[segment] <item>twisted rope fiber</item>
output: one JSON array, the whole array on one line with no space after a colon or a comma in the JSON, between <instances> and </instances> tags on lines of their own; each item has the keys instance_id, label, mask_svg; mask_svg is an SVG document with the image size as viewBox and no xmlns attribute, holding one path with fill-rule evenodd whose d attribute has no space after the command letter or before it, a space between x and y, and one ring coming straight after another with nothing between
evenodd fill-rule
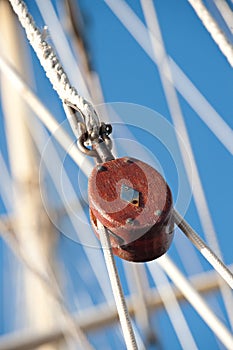
<instances>
[{"instance_id":1,"label":"twisted rope fiber","mask_svg":"<svg viewBox=\"0 0 233 350\"><path fill-rule=\"evenodd\" d=\"M113 293L115 300L122 329L127 349L130 350L136 350L138 349L134 333L129 315L127 306L119 277L112 250L110 241L109 234L106 228L98 220L98 230L101 243L108 271Z\"/></svg>"},{"instance_id":2,"label":"twisted rope fiber","mask_svg":"<svg viewBox=\"0 0 233 350\"><path fill-rule=\"evenodd\" d=\"M193 173L197 187L197 191L194 194L194 198L204 231L208 239L212 244L216 252L221 259L221 250L220 250L217 237L209 211L199 173L195 160L186 126L185 127L184 117L181 110L176 92L173 85L172 73L170 69L167 55L160 27L157 16L155 7L152 0L141 0L142 7L147 26L153 32L147 32L151 40L152 46L159 70L160 76L170 112L175 126L178 132L180 132L184 140L193 164ZM224 304L226 308L228 317L233 326L232 308L233 302L233 297L231 292L228 287L219 278L219 283L220 291L222 295ZM193 241L195 235L195 242L192 241L206 259L210 262L214 262L216 261L208 248L205 248L201 245L197 235L193 234ZM187 168L186 158L183 153L183 148L181 144L179 144L185 168ZM190 182L189 174L189 171L187 171L188 177ZM187 232L187 225L184 224ZM222 268L219 273L223 272ZM190 239L189 236L186 237ZM199 243L197 247L197 242Z\"/></svg>"},{"instance_id":3,"label":"twisted rope fiber","mask_svg":"<svg viewBox=\"0 0 233 350\"><path fill-rule=\"evenodd\" d=\"M24 2L20 0L9 0L14 10L18 17L21 24L25 30L28 39L39 59L45 71L47 76L61 99L67 116L71 116L69 109L64 102L68 102L77 107L84 116L86 127L90 137L95 137L99 135L100 122L92 104L79 95L74 87L72 87L64 70L59 60L51 46L45 41L42 34L37 27ZM105 258L118 310L123 332L128 350L136 350L137 347L127 308L121 287L110 245L109 238L105 233L105 229L103 226L101 232L102 244L108 248L105 252ZM75 134L77 129L72 117L70 121L72 128Z\"/></svg>"},{"instance_id":4,"label":"twisted rope fiber","mask_svg":"<svg viewBox=\"0 0 233 350\"><path fill-rule=\"evenodd\" d=\"M192 228L182 217L176 210L173 210L173 216L176 224L183 232L187 237L196 247L206 259L214 268L228 284L233 290L233 275L231 272L224 264L216 255L205 243L197 234Z\"/></svg>"},{"instance_id":5,"label":"twisted rope fiber","mask_svg":"<svg viewBox=\"0 0 233 350\"><path fill-rule=\"evenodd\" d=\"M99 119L91 103L86 100L78 94L75 88L71 86L67 76L62 67L55 53L52 48L44 39L42 34L36 26L32 17L28 12L27 8L23 1L19 0L9 0L20 21L26 32L28 39L35 51L46 73L54 88L57 92L60 98L64 101L66 100L77 107L85 117L85 121L88 133L91 135L97 135L99 132ZM199 249L206 258L215 268L226 279L233 289L233 277L224 265L196 234L188 224L183 221L178 217L177 224ZM129 346L135 348L135 343L132 338L132 334L130 334ZM228 47L228 54L233 57L233 50L231 44L229 52L229 44L227 41ZM233 59L228 61L233 65Z\"/></svg>"},{"instance_id":6,"label":"twisted rope fiber","mask_svg":"<svg viewBox=\"0 0 233 350\"><path fill-rule=\"evenodd\" d=\"M227 59L231 66L233 67L233 47L230 43L221 29L218 24L208 11L202 1L203 0L188 0L188 1L207 30L220 49L221 51Z\"/></svg>"},{"instance_id":7,"label":"twisted rope fiber","mask_svg":"<svg viewBox=\"0 0 233 350\"><path fill-rule=\"evenodd\" d=\"M84 117L84 121L89 135L93 138L98 136L100 124L96 111L91 103L78 94L77 90L71 85L67 76L53 48L45 41L44 36L36 26L33 18L30 14L25 4L22 0L9 0L14 11L17 15L21 24L25 30L28 39L48 77L54 89L58 94L60 98L63 102L67 101L77 107L77 108Z\"/></svg>"}]
</instances>

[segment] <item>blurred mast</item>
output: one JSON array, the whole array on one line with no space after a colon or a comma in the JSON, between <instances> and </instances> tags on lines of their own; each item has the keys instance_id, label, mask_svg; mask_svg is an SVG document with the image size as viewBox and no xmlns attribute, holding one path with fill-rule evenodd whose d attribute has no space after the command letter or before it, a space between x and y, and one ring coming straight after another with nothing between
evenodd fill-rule
<instances>
[{"instance_id":1,"label":"blurred mast","mask_svg":"<svg viewBox=\"0 0 233 350\"><path fill-rule=\"evenodd\" d=\"M8 79L6 75L2 74L1 79L2 107L4 113L7 138L9 160L14 188L14 203L13 207L15 220L12 224L15 232L19 247L29 259L32 265L36 266L42 273L46 274L50 269L49 261L53 260L56 238L53 227L44 209L41 201L39 180L38 175L38 161L34 146L29 132L27 126L27 122L26 118L29 111L25 103L15 89L13 84ZM57 307L51 297L38 280L30 273L25 269L21 269L20 279L23 283L16 288L17 297L16 314L21 325L26 328L31 327L38 331L44 331L53 328L56 324L58 313ZM18 72L28 80L28 72L26 68L29 66L21 30L8 2L6 1L0 1L0 29L1 35L0 39L1 51L9 60ZM55 344L43 345L43 349L58 349L58 343Z\"/></svg>"},{"instance_id":2,"label":"blurred mast","mask_svg":"<svg viewBox=\"0 0 233 350\"><path fill-rule=\"evenodd\" d=\"M20 332L0 337L0 350L26 350L33 349L37 346L56 341L64 338L64 334L59 324L57 327L50 331L49 330L41 332L38 335L33 332ZM104 303L103 305L95 306L85 311L85 317L80 317L80 314L74 315L77 325L85 332L99 331L103 327L111 325L115 322L118 322L118 316L115 304ZM211 293L211 294L219 288L218 281L218 275L214 270L190 277L190 282L196 291L202 294ZM157 288L151 288L146 291L146 301L151 313L164 307L163 302L161 299ZM132 295L126 298L129 312L132 317L135 312L135 307L140 301L137 296ZM183 302L187 302L183 293L172 284L171 285L172 289L177 300ZM2 220L0 223L0 230L7 235L9 235L10 226ZM172 303L171 294L166 295L167 302ZM229 268L233 269L232 264Z\"/></svg>"}]
</instances>

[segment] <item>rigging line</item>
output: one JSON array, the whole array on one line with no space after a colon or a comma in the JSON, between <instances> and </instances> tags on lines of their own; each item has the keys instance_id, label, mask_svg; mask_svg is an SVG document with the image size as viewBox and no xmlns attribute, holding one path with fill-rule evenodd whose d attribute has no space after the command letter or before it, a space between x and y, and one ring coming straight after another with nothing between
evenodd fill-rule
<instances>
[{"instance_id":1,"label":"rigging line","mask_svg":"<svg viewBox=\"0 0 233 350\"><path fill-rule=\"evenodd\" d=\"M150 288L145 264L133 264L126 262L128 261L123 261L123 266L127 283L129 290L130 295L136 296L135 301L134 307L135 311L135 321L136 323L142 331L144 336L145 342L148 347L158 345L159 341L156 332L152 327L150 318L149 309L146 298L146 291Z\"/></svg>"},{"instance_id":2,"label":"rigging line","mask_svg":"<svg viewBox=\"0 0 233 350\"><path fill-rule=\"evenodd\" d=\"M66 9L70 23L69 24L69 30L71 34L74 39L74 43L81 58L80 66L81 66L88 79L87 80L90 91L92 96L94 100L99 102L104 103L104 100L102 88L98 75L93 68L91 64L91 56L89 51L88 53L88 44L86 40L85 33L85 28L83 28L83 15L79 7L77 1L76 3L72 0L66 0ZM137 288L139 295L137 306L140 305L135 313L136 317L139 322L138 324L142 326L142 329L146 330L147 337L148 343L156 343L156 338L155 334L152 329L150 323L150 318L149 311L147 305L145 301L145 290L143 287L142 281L141 274L142 276L142 270L138 271L140 266L133 264L132 268L134 272L133 275L133 281L129 269L131 265L124 262L123 263L126 272L129 271L126 274L127 283L131 286L134 280L136 282ZM109 121L109 116L105 108L102 113ZM137 342L140 348L142 347L139 343L137 334L135 334ZM115 115L114 111L111 110L110 114ZM145 269L143 273L146 273ZM143 277L146 279L146 276Z\"/></svg>"},{"instance_id":3,"label":"rigging line","mask_svg":"<svg viewBox=\"0 0 233 350\"><path fill-rule=\"evenodd\" d=\"M72 158L78 166L81 166L82 162L84 158L83 154L79 151L77 147L70 147L73 141L65 132L62 128L59 129L59 133L55 132L58 129L59 125L57 122L49 112L43 105L35 95L29 88L26 83L25 83L11 66L9 63L0 56L0 66L1 70L5 72L8 77L14 81L14 85L21 95L26 101L42 121L46 126L50 132L54 134L54 136ZM88 177L91 170L91 164L89 163L87 169L86 167L83 169Z\"/></svg>"},{"instance_id":4,"label":"rigging line","mask_svg":"<svg viewBox=\"0 0 233 350\"><path fill-rule=\"evenodd\" d=\"M133 327L134 325L134 330L136 342L138 346L139 349L142 350L147 350L143 340L142 338L142 334L140 333L139 332L137 328L136 327L135 322L132 321Z\"/></svg>"},{"instance_id":5,"label":"rigging line","mask_svg":"<svg viewBox=\"0 0 233 350\"><path fill-rule=\"evenodd\" d=\"M20 76L8 61L0 55L0 69L6 74L7 78L11 80L14 84L14 86L36 115L51 133L54 137L69 155L73 160L82 170L87 177L90 174L92 167L91 163L87 160L81 151L80 152L77 146L71 147L74 141L59 124L53 116L49 111L42 103L38 98L31 90L27 84ZM84 159L85 161L85 168L83 165Z\"/></svg>"},{"instance_id":6,"label":"rigging line","mask_svg":"<svg viewBox=\"0 0 233 350\"><path fill-rule=\"evenodd\" d=\"M105 259L108 272L112 287L113 293L115 300L118 312L123 334L125 339L126 345L128 350L138 350L135 337L130 319L126 303L120 281L115 262L113 255L108 231L98 220L97 225L100 239Z\"/></svg>"},{"instance_id":7,"label":"rigging line","mask_svg":"<svg viewBox=\"0 0 233 350\"><path fill-rule=\"evenodd\" d=\"M56 54L50 45L44 40L44 36L37 27L25 4L22 0L9 0L10 3L14 11L17 15L21 24L25 30L27 37L48 77L54 89L58 94L60 98L63 102L67 101L78 108L80 112L79 114L84 116L85 125L91 138L96 138L99 134L100 122L98 117L92 104L81 96L71 84Z\"/></svg>"},{"instance_id":8,"label":"rigging line","mask_svg":"<svg viewBox=\"0 0 233 350\"><path fill-rule=\"evenodd\" d=\"M21 23L25 29L28 38L48 76L58 94L63 101L67 100L71 103L78 107L85 116L85 121L88 132L92 137L96 137L99 133L99 120L92 105L81 97L77 92L70 84L68 79L55 54L50 46L44 41L40 32L36 27L32 18L29 14L23 1L19 0L9 0ZM114 287L113 289L114 293L120 313L119 316L124 327L122 327L128 349L137 349L136 343L129 317L127 317L127 311L123 301L123 292L120 296L120 286L117 282L117 273L116 266L114 270L114 261L111 250L111 249L103 251L106 258L107 266L111 272L110 275L110 279ZM101 228L100 231L104 246L110 247L109 237L105 233L105 228Z\"/></svg>"},{"instance_id":9,"label":"rigging line","mask_svg":"<svg viewBox=\"0 0 233 350\"><path fill-rule=\"evenodd\" d=\"M171 115L175 128L182 138L188 151L192 166L192 174L189 171L189 165L183 148L183 144L177 139L188 178L191 188L192 186L192 175L194 179L193 183L194 183L193 193L194 199L205 235L208 242L220 257L222 260L222 255L208 206L195 158L188 133L175 89L173 83L173 79L168 60L166 51L163 40L161 31L157 17L155 8L151 0L141 0L142 7L149 30L152 46L157 63L161 81ZM232 313L233 301L231 293L226 286L219 285L229 319L233 329L233 322ZM158 38L161 45L157 46L157 41L153 40L155 36ZM150 35L154 32L154 36Z\"/></svg>"},{"instance_id":10,"label":"rigging line","mask_svg":"<svg viewBox=\"0 0 233 350\"><path fill-rule=\"evenodd\" d=\"M71 37L74 37L74 44L77 48L78 53L83 57L84 64L79 66L84 70L85 76L89 77L89 88L91 92L91 95L95 103L101 104L101 115L104 120L110 122L109 116L111 116L111 120L114 120L114 122L122 122L121 117L117 113L110 105L104 106L104 98L103 91L100 80L98 74L90 64L91 59L90 55L92 54L87 49L89 45L85 36L85 28L82 27L84 20L82 20L82 11L78 7L78 3L73 0L66 0L65 3L67 3L67 11L70 18L70 24L68 30ZM132 133L131 134L127 127L124 127L125 136L133 140L136 140ZM148 153L141 148L141 152L140 156L145 159L148 157ZM116 146L114 142L113 147L114 151L116 151ZM127 151L124 146L124 150ZM98 111L98 104L97 109Z\"/></svg>"},{"instance_id":11,"label":"rigging line","mask_svg":"<svg viewBox=\"0 0 233 350\"><path fill-rule=\"evenodd\" d=\"M50 232L50 226L49 222L44 215L39 196L39 191L38 182L35 175L37 168L37 164L35 151L26 127L24 117L28 113L28 109L18 93L14 89L13 85L3 73L2 76L2 111L5 118L5 129L9 164L11 171L11 175L14 185L14 195L13 202L15 219L14 224L17 231L17 237L24 250L32 260L37 262L37 265L42 272L46 267L46 262L45 255L52 253L54 240L53 231ZM7 281L9 273L14 281L18 274L22 278L18 279L17 288L13 288L13 293L11 293L15 301L15 313L9 318L9 322L15 319L18 324L27 325L32 324L38 329L51 327L53 323L53 312L57 313L62 316L54 302L45 290L39 283L36 278L22 268L21 264L16 265L15 258L13 265L8 267L5 278ZM1 4L0 14L2 49L15 67L19 71L30 80L29 76L31 72L27 69L28 67L27 53L25 53L25 41L20 32L20 27L16 17L8 1L2 1ZM21 315L15 318L14 315ZM54 348L51 344L50 349ZM22 56L23 50L25 54ZM40 301L35 303L36 300Z\"/></svg>"},{"instance_id":12,"label":"rigging line","mask_svg":"<svg viewBox=\"0 0 233 350\"><path fill-rule=\"evenodd\" d=\"M74 42L76 45L77 50L82 58L80 66L81 66L88 79L88 85L92 96L95 101L104 102L103 94L102 89L98 75L94 70L91 64L91 59L90 54L88 51L88 44L86 41L84 30L85 30L82 26L83 23L82 18L82 13L77 3L72 0L67 0L65 1L69 19L70 21L69 26L69 30L71 34L74 38ZM135 313L144 320L144 329L148 330L148 338L151 343L156 341L156 337L151 328L149 320L149 311L147 306L145 302L145 296L143 287L141 279L139 275L139 266L134 265L134 277L137 282L138 290L142 291L139 294L140 297L137 304L142 306ZM109 116L106 110L104 108L104 114L102 110L102 112L106 117L109 121ZM126 276L127 281L130 286L130 282L129 272ZM124 262L123 262L126 272L129 265ZM115 111L111 110L110 114L113 115ZM99 91L97 97L96 91ZM138 338L136 334L137 343L138 342ZM140 349L142 347L139 345Z\"/></svg>"},{"instance_id":13,"label":"rigging line","mask_svg":"<svg viewBox=\"0 0 233 350\"><path fill-rule=\"evenodd\" d=\"M92 80L92 76L94 72L92 65L90 52L88 52L88 47L85 35L85 31L83 17L81 12L79 6L78 2L71 0L65 0L64 8L66 13L65 21L69 24L65 26L68 27L67 31L69 32L70 36L73 40L72 40L75 44L76 50L79 54L80 60L80 64L84 71L87 78L87 84L91 92L93 83Z\"/></svg>"},{"instance_id":14,"label":"rigging line","mask_svg":"<svg viewBox=\"0 0 233 350\"><path fill-rule=\"evenodd\" d=\"M231 155L233 155L233 145L232 141L233 135L233 131L230 127L201 93L197 87L190 80L176 63L169 57L169 61L176 89L183 97L185 99L200 118L207 126L213 133Z\"/></svg>"},{"instance_id":15,"label":"rigging line","mask_svg":"<svg viewBox=\"0 0 233 350\"><path fill-rule=\"evenodd\" d=\"M5 72L10 74L6 74L11 77L12 76L13 78L16 77L16 82L15 86L20 88L22 93L22 96L28 101L27 95L28 97L28 92L33 95L30 91L30 90L25 89L24 90L25 86L17 74L6 65L4 66L3 64L3 67L6 67ZM45 120L50 120L49 118L53 118L49 113L43 106L39 101L38 99L34 100L37 102L36 104L32 102L32 107L34 107L36 113L37 112L41 109L37 107L38 104L38 106L43 108L42 111L41 116L42 118L47 117ZM77 149L77 153L76 151L75 154L78 153L78 157L75 157L74 159L77 165L81 165L76 161L80 161L79 154L80 153ZM50 124L53 126L51 130L51 127L50 130L52 132L57 129L56 121L53 122L55 122L55 126L53 123ZM69 140L68 142L68 146L71 144L72 140ZM67 145L66 144L65 149L68 149ZM61 136L61 140L64 140L63 136L62 138ZM51 119L51 121L53 121L53 119ZM70 148L69 151L70 153ZM0 61L1 63L1 59ZM48 117L47 115L48 113Z\"/></svg>"},{"instance_id":16,"label":"rigging line","mask_svg":"<svg viewBox=\"0 0 233 350\"><path fill-rule=\"evenodd\" d=\"M157 259L157 262L167 274L169 277L180 290L186 298L202 318L226 347L229 350L233 350L233 337L231 333L221 321L217 317L210 308L204 300L187 279L180 271L175 265L171 259L170 259L167 254Z\"/></svg>"},{"instance_id":17,"label":"rigging line","mask_svg":"<svg viewBox=\"0 0 233 350\"><path fill-rule=\"evenodd\" d=\"M88 45L86 36L85 34L86 28L84 28L84 22L82 13L80 9L77 1L69 0L65 0L63 12L66 11L65 24L68 20L68 25L66 25L67 34L68 33L72 40L73 47L75 47L77 53L80 58L80 63L81 69L86 78L86 82L90 91L91 96L94 103L102 104L104 101L103 93L99 76L92 64L92 60L91 53L88 49L89 45ZM102 112L102 116L107 114L105 110L100 112Z\"/></svg>"},{"instance_id":18,"label":"rigging line","mask_svg":"<svg viewBox=\"0 0 233 350\"><path fill-rule=\"evenodd\" d=\"M59 12L64 16L63 12L66 12L65 22L63 18L63 22L66 23L68 20L68 25L65 26L65 29L70 37L72 41L72 46L74 47L78 57L80 58L80 66L82 71L86 78L86 82L90 91L91 96L92 100L95 104L104 104L104 99L103 92L99 76L92 63L91 53L89 49L89 44L86 35L86 28L84 28L84 22L83 14L81 10L77 1L71 0L65 0L63 11ZM105 109L101 111L102 118L106 115L107 120L108 118L107 111Z\"/></svg>"},{"instance_id":19,"label":"rigging line","mask_svg":"<svg viewBox=\"0 0 233 350\"><path fill-rule=\"evenodd\" d=\"M198 348L191 331L185 318L181 308L177 300L174 292L166 275L162 269L156 264L149 262L151 263L147 263L147 268L148 268L153 279L161 299L163 303L171 322L181 346L183 350L188 349L194 349L198 350Z\"/></svg>"},{"instance_id":20,"label":"rigging line","mask_svg":"<svg viewBox=\"0 0 233 350\"><path fill-rule=\"evenodd\" d=\"M174 208L173 214L176 225L178 226L187 237L196 247L205 258L213 267L226 282L233 290L233 275L229 269L227 267L217 256L205 243L192 228L182 217Z\"/></svg>"},{"instance_id":21,"label":"rigging line","mask_svg":"<svg viewBox=\"0 0 233 350\"><path fill-rule=\"evenodd\" d=\"M30 332L15 332L8 335L4 335L0 337L0 350L29 350L45 344L63 339L63 334L59 325L51 330L43 330L42 332L34 334ZM115 304L110 305L108 304L104 304L90 308L79 314L74 314L75 319L81 329L86 332L97 330L104 326L108 326L119 320ZM217 278L217 273L213 270L199 274L190 278L190 282L193 286L195 290L202 294L216 291L218 289ZM151 311L158 310L163 307L163 304L156 288L155 287L147 291L146 297L147 303ZM134 316L135 310L133 305L136 304L137 298L130 296L132 297L126 297L128 307L130 315ZM172 285L173 290L177 299L183 302L186 300L180 290ZM3 221L0 220L0 231L9 231L8 225ZM231 264L231 270L233 267Z\"/></svg>"},{"instance_id":22,"label":"rigging line","mask_svg":"<svg viewBox=\"0 0 233 350\"><path fill-rule=\"evenodd\" d=\"M89 342L86 336L78 325L74 320L67 309L60 288L57 283L53 272L51 268L45 273L41 272L39 268L33 264L31 260L24 251L20 245L14 233L14 230L12 230L10 235L2 230L1 234L3 238L8 245L14 253L18 258L24 265L41 283L45 289L58 304L64 318L66 325L62 329L64 336L67 340L68 344L71 342L66 337L68 335L75 339L81 347L81 349L86 348L84 349L92 350L93 348Z\"/></svg>"},{"instance_id":23,"label":"rigging line","mask_svg":"<svg viewBox=\"0 0 233 350\"><path fill-rule=\"evenodd\" d=\"M73 54L68 41L65 34L62 26L59 20L52 4L50 0L44 1L36 0L36 3L44 21L48 27L49 35L53 41L54 47L59 54L59 57L68 75L71 82L74 86L78 82L80 94L90 99L90 95L86 83Z\"/></svg>"},{"instance_id":24,"label":"rigging line","mask_svg":"<svg viewBox=\"0 0 233 350\"><path fill-rule=\"evenodd\" d=\"M233 131L210 104L207 100L195 86L182 70L169 55L169 62L175 86L179 92L202 120L210 129L229 152L233 155L233 145L232 141L233 135ZM156 65L158 65L154 55L148 34L148 30L144 24L128 5L125 1L121 0L116 1L112 0L104 0L106 4L138 43ZM162 46L152 32L153 40L157 40L157 46Z\"/></svg>"},{"instance_id":25,"label":"rigging line","mask_svg":"<svg viewBox=\"0 0 233 350\"><path fill-rule=\"evenodd\" d=\"M0 226L1 234L5 240L21 261L26 264L28 269L35 275L39 278L42 283L46 288L46 290L51 289L49 292L55 298L58 303L64 314L64 319L67 320L67 310L62 310L65 308L64 303L60 295L61 293L57 284L57 291L55 291L54 286L52 286L50 278L54 275L50 270L50 277L49 279L43 274L34 266L32 264L26 256L25 253L20 252L20 248L18 244L19 243L15 238L13 227L17 219L11 220L0 221ZM0 162L2 170L6 168L6 165L1 153L0 154ZM67 336L70 332L69 330L64 332L64 336L66 339L68 345L70 341ZM9 203L9 194L6 195L8 196L4 196L4 203ZM71 330L71 334L73 338L77 338L77 333ZM7 180L7 182L10 189L14 185L10 183L10 176ZM71 322L68 318L68 324ZM53 279L55 282L55 277Z\"/></svg>"},{"instance_id":26,"label":"rigging line","mask_svg":"<svg viewBox=\"0 0 233 350\"><path fill-rule=\"evenodd\" d=\"M52 115L40 101L10 64L4 59L0 55L0 68L6 75L10 79L14 82L14 87L20 92L22 97L28 104L46 127L52 133L54 137L74 161L76 165L80 167L87 177L91 171L92 167L91 163L85 157L74 144L72 148L73 140L58 123ZM93 261L94 258L87 249L87 253ZM85 159L85 168L83 165Z\"/></svg>"},{"instance_id":27,"label":"rigging line","mask_svg":"<svg viewBox=\"0 0 233 350\"><path fill-rule=\"evenodd\" d=\"M13 199L13 194L14 188L12 180L11 182L11 177L6 163L1 151L0 149L0 165L1 173L0 190L1 198L6 210L10 213L13 212L13 208L12 203L14 202Z\"/></svg>"},{"instance_id":28,"label":"rigging line","mask_svg":"<svg viewBox=\"0 0 233 350\"><path fill-rule=\"evenodd\" d=\"M68 23L65 27L68 36L72 37L72 46L75 50L77 55L80 59L78 64L80 70L86 78L86 82L91 95L92 99L97 106L96 107L98 112L99 105L101 105L101 109L100 111L102 119L109 122L109 114L113 115L113 111L108 111L104 103L104 99L103 92L101 84L98 73L94 70L91 64L91 54L88 50L88 44L85 35L86 28L83 28L83 22L82 13L79 7L78 3L72 0L65 0L65 4L62 12L61 8L60 12L63 17L61 16L61 22L66 23L68 18ZM64 17L64 12L66 13L65 18ZM115 147L113 144L113 149Z\"/></svg>"},{"instance_id":29,"label":"rigging line","mask_svg":"<svg viewBox=\"0 0 233 350\"><path fill-rule=\"evenodd\" d=\"M229 6L225 0L214 0L214 2L224 20L228 27L231 33L233 34L233 15L232 11Z\"/></svg>"},{"instance_id":30,"label":"rigging line","mask_svg":"<svg viewBox=\"0 0 233 350\"><path fill-rule=\"evenodd\" d=\"M224 33L221 29L218 24L208 11L204 4L203 4L202 0L187 0L194 10L204 26L210 34L212 38L215 42L232 67L233 67L233 47L228 40Z\"/></svg>"},{"instance_id":31,"label":"rigging line","mask_svg":"<svg viewBox=\"0 0 233 350\"><path fill-rule=\"evenodd\" d=\"M194 275L198 273L202 273L204 271L202 263L198 254L194 246L189 244L191 243L184 237L180 236L179 235L179 239L175 240L175 246L181 262L184 268L184 269L189 276Z\"/></svg>"},{"instance_id":32,"label":"rigging line","mask_svg":"<svg viewBox=\"0 0 233 350\"><path fill-rule=\"evenodd\" d=\"M91 246L96 246L97 239L93 234L89 225L85 225L85 235L83 235L83 231L80 227L80 225L71 209L69 204L66 202L71 198L78 198L73 186L64 168L62 172L63 179L61 179L61 175L58 169L61 169L62 162L52 142L48 150L43 158L43 161L58 193L64 204L64 208L77 235L79 243L81 244L90 265L93 270L95 277L104 296L109 303L112 295L106 274L106 270L102 255L101 255L97 249L88 249L86 242L90 242ZM34 139L40 153L42 154L46 140L45 132L41 128L41 126L33 123L28 123L33 139ZM78 214L82 222L87 222L87 217L80 203L77 199L75 210ZM51 158L53 161L53 165L51 168ZM61 180L64 184L64 187L61 186ZM96 264L96 259L98 259L98 267ZM64 194L64 188L66 192ZM65 194L68 197L64 197Z\"/></svg>"}]
</instances>

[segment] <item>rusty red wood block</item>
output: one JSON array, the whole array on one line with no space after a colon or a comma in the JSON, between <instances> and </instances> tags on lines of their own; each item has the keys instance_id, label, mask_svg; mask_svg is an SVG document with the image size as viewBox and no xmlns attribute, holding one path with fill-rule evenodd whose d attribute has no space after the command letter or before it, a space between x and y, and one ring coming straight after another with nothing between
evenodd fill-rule
<instances>
[{"instance_id":1,"label":"rusty red wood block","mask_svg":"<svg viewBox=\"0 0 233 350\"><path fill-rule=\"evenodd\" d=\"M97 219L108 229L113 252L120 257L126 260L137 262L143 262L152 260L164 254L169 248L173 238L174 223L172 215L172 197L171 192L167 184L163 178L157 171L147 164L139 160L132 158L119 158L96 166L93 170L89 180L89 193L90 215L92 225L97 236L98 236L97 225Z\"/></svg>"}]
</instances>

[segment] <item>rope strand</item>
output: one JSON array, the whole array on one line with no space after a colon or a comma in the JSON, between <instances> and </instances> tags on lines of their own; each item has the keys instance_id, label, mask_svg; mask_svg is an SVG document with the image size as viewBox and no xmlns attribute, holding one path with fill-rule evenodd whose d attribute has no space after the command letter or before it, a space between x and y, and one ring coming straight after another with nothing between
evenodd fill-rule
<instances>
[{"instance_id":1,"label":"rope strand","mask_svg":"<svg viewBox=\"0 0 233 350\"><path fill-rule=\"evenodd\" d=\"M30 14L25 4L22 0L9 0L14 11L17 15L21 24L25 30L27 37L48 77L54 89L58 94L63 103L67 101L77 107L84 119L88 133L92 139L93 138L97 137L99 133L100 122L96 112L92 104L81 96L78 93L76 89L72 87L66 74L56 54L53 49L45 40L44 36L36 26L32 16Z\"/></svg>"},{"instance_id":2,"label":"rope strand","mask_svg":"<svg viewBox=\"0 0 233 350\"><path fill-rule=\"evenodd\" d=\"M194 288L187 278L185 277L173 262L167 255L164 255L158 259L157 262L163 269L169 277L183 294L184 296L190 303L202 318L205 322L216 335L225 346L229 350L233 350L233 337L231 332L227 328L223 322L216 316L208 305L205 301Z\"/></svg>"},{"instance_id":3,"label":"rope strand","mask_svg":"<svg viewBox=\"0 0 233 350\"><path fill-rule=\"evenodd\" d=\"M122 329L126 344L128 350L138 350L133 330L128 311L121 285L116 266L113 255L110 241L108 232L106 228L98 221L98 230L102 248L103 248L104 255L110 279L115 300Z\"/></svg>"},{"instance_id":4,"label":"rope strand","mask_svg":"<svg viewBox=\"0 0 233 350\"><path fill-rule=\"evenodd\" d=\"M47 271L41 271L39 267L34 264L28 256L25 251L22 247L16 236L13 228L9 225L3 223L1 229L1 235L12 251L19 260L23 263L24 267L34 275L45 289L58 305L59 308L64 319L64 324L61 324L62 328L62 332L67 343L70 344L70 340L75 341L76 345L83 347L88 350L93 350L93 348L86 336L68 310L66 304L59 286L54 275L54 272L49 265Z\"/></svg>"},{"instance_id":5,"label":"rope strand","mask_svg":"<svg viewBox=\"0 0 233 350\"><path fill-rule=\"evenodd\" d=\"M201 0L188 0L188 1L193 8L199 18L217 45L232 67L233 67L233 47L228 40L224 33L221 29L218 24L208 11Z\"/></svg>"},{"instance_id":6,"label":"rope strand","mask_svg":"<svg viewBox=\"0 0 233 350\"><path fill-rule=\"evenodd\" d=\"M233 290L233 275L231 272L224 264L216 255L205 243L192 228L181 216L175 209L173 212L174 219L176 224L183 232L186 236L195 246L205 258L214 268L227 283Z\"/></svg>"}]
</instances>

